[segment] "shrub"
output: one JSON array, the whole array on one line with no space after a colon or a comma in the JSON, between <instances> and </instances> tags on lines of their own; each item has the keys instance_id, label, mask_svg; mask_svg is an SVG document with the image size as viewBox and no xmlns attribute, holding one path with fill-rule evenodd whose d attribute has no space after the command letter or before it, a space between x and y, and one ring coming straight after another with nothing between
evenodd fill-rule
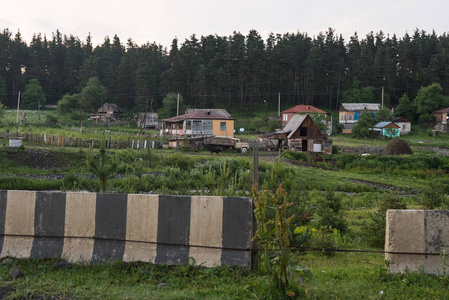
<instances>
[{"instance_id":1,"label":"shrub","mask_svg":"<svg viewBox=\"0 0 449 300\"><path fill-rule=\"evenodd\" d=\"M446 199L445 192L445 187L441 181L437 180L431 180L430 186L426 188L425 189L422 194L421 197L422 202L425 207L425 208L432 209L438 208L444 205L445 199Z\"/></svg>"},{"instance_id":2,"label":"shrub","mask_svg":"<svg viewBox=\"0 0 449 300\"><path fill-rule=\"evenodd\" d=\"M45 122L46 124L55 125L59 123L59 119L56 114L50 113L46 115L46 120Z\"/></svg>"},{"instance_id":3,"label":"shrub","mask_svg":"<svg viewBox=\"0 0 449 300\"><path fill-rule=\"evenodd\" d=\"M286 151L283 155L284 158L295 160L308 162L312 162L312 158L305 152Z\"/></svg>"},{"instance_id":4,"label":"shrub","mask_svg":"<svg viewBox=\"0 0 449 300\"><path fill-rule=\"evenodd\" d=\"M333 187L329 187L323 196L324 197L318 197L317 206L318 207L315 213L316 217L315 221L317 226L321 230L326 228L331 230L336 229L343 233L346 231L347 227L344 217L340 210L342 206L340 197L338 197L334 191Z\"/></svg>"},{"instance_id":5,"label":"shrub","mask_svg":"<svg viewBox=\"0 0 449 300\"><path fill-rule=\"evenodd\" d=\"M390 194L384 194L381 200L380 206L375 212L371 214L369 219L363 228L364 235L366 240L370 246L378 248L383 248L385 244L386 222L386 211L389 209L406 209L406 205L402 197Z\"/></svg>"}]
</instances>

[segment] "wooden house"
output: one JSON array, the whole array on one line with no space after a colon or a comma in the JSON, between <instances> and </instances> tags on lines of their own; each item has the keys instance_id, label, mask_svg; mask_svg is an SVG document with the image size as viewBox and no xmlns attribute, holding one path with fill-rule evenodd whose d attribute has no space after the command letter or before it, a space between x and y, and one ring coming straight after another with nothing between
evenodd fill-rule
<instances>
[{"instance_id":1,"label":"wooden house","mask_svg":"<svg viewBox=\"0 0 449 300\"><path fill-rule=\"evenodd\" d=\"M408 119L401 117L394 117L392 121L400 127L400 134L402 135L407 134L411 132L411 121L408 120Z\"/></svg>"},{"instance_id":2,"label":"wooden house","mask_svg":"<svg viewBox=\"0 0 449 300\"><path fill-rule=\"evenodd\" d=\"M137 122L137 127L140 128L150 128L155 129L159 128L159 123L158 114L153 112L151 113L139 113L134 115L134 118Z\"/></svg>"},{"instance_id":3,"label":"wooden house","mask_svg":"<svg viewBox=\"0 0 449 300\"><path fill-rule=\"evenodd\" d=\"M380 122L376 124L375 123L373 130L379 132L379 135L389 137L399 137L400 135L400 126L399 126L393 122Z\"/></svg>"},{"instance_id":4,"label":"wooden house","mask_svg":"<svg viewBox=\"0 0 449 300\"><path fill-rule=\"evenodd\" d=\"M436 111L435 110L432 114L435 116L436 120L436 123L434 129L434 130L442 132L448 132L448 127L449 111L449 107L444 109L443 109Z\"/></svg>"},{"instance_id":5,"label":"wooden house","mask_svg":"<svg viewBox=\"0 0 449 300\"><path fill-rule=\"evenodd\" d=\"M183 145L186 139L192 139L206 136L229 137L234 137L234 120L231 116L226 116L220 113L214 112L210 110L199 110L163 120L163 127L162 132L169 140L169 147L174 148L180 145Z\"/></svg>"},{"instance_id":6,"label":"wooden house","mask_svg":"<svg viewBox=\"0 0 449 300\"><path fill-rule=\"evenodd\" d=\"M115 122L122 113L122 110L115 104L109 103L105 103L98 109L96 114L89 115L89 119L92 120L99 120L110 121L112 118Z\"/></svg>"},{"instance_id":7,"label":"wooden house","mask_svg":"<svg viewBox=\"0 0 449 300\"><path fill-rule=\"evenodd\" d=\"M294 115L301 114L311 114L313 113L326 115L325 122L326 120L326 132L328 135L332 134L332 116L331 114L310 105L297 105L293 107L286 110L281 113L282 117L282 126L286 126L286 125Z\"/></svg>"},{"instance_id":8,"label":"wooden house","mask_svg":"<svg viewBox=\"0 0 449 300\"><path fill-rule=\"evenodd\" d=\"M311 115L294 115L282 130L270 133L260 136L261 140L266 140L268 144L274 145L277 148L287 148L293 151L324 153L332 154L332 141L328 141L325 136L316 125L310 116Z\"/></svg>"},{"instance_id":9,"label":"wooden house","mask_svg":"<svg viewBox=\"0 0 449 300\"><path fill-rule=\"evenodd\" d=\"M352 130L355 125L360 118L361 112L366 111L371 112L375 117L376 112L380 110L380 104L376 103L342 103L339 112L339 123L344 124L343 134L352 134Z\"/></svg>"}]
</instances>

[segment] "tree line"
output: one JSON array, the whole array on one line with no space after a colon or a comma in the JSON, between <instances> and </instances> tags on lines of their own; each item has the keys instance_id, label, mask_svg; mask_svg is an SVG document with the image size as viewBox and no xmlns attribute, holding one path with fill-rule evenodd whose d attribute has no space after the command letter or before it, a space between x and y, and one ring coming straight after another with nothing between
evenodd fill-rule
<instances>
[{"instance_id":1,"label":"tree line","mask_svg":"<svg viewBox=\"0 0 449 300\"><path fill-rule=\"evenodd\" d=\"M243 111L250 115L266 102L269 108L277 107L279 95L284 109L299 104L306 104L328 109L336 110L342 102L380 102L384 89L384 103L388 106L396 106L404 95L409 99L415 99L420 88L437 83L442 87L442 95L449 95L449 60L449 36L445 33L441 35L417 29L410 36L407 32L402 38L380 32L367 34L361 39L356 32L347 42L330 27L329 30L312 37L305 33L270 34L265 40L253 29L246 36L237 31L228 36L211 35L198 37L194 34L182 43L175 38L169 48L153 43L138 45L130 39L124 45L116 34L112 39L105 37L103 43L93 47L90 34L84 41L73 35L63 35L58 29L50 39L40 34L34 34L29 45L23 40L20 31L14 34L5 28L0 34L0 100L8 107L15 107L19 91L23 92L28 84L37 82L42 88L47 103L55 104L64 97L70 102L70 96L80 94L88 85L90 79L95 78L105 89L106 96L101 100L117 104L122 109L143 111L148 102L155 109L162 106L165 95L170 92L181 93L185 104L191 107L217 107Z\"/></svg>"}]
</instances>

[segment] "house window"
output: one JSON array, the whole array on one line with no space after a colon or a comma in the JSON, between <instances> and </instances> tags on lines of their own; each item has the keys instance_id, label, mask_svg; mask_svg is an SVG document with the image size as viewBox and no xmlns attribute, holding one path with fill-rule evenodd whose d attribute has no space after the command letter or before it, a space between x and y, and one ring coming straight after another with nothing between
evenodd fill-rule
<instances>
[{"instance_id":1,"label":"house window","mask_svg":"<svg viewBox=\"0 0 449 300\"><path fill-rule=\"evenodd\" d=\"M213 132L212 120L203 120L203 124L202 122L203 128L203 133L206 134L212 134Z\"/></svg>"},{"instance_id":2,"label":"house window","mask_svg":"<svg viewBox=\"0 0 449 300\"><path fill-rule=\"evenodd\" d=\"M352 120L352 115L348 115L348 120Z\"/></svg>"},{"instance_id":3,"label":"house window","mask_svg":"<svg viewBox=\"0 0 449 300\"><path fill-rule=\"evenodd\" d=\"M189 120L185 122L185 129L188 130L192 130L192 122L193 121Z\"/></svg>"},{"instance_id":4,"label":"house window","mask_svg":"<svg viewBox=\"0 0 449 300\"><path fill-rule=\"evenodd\" d=\"M283 114L283 120L286 121L287 121L287 114Z\"/></svg>"},{"instance_id":5,"label":"house window","mask_svg":"<svg viewBox=\"0 0 449 300\"><path fill-rule=\"evenodd\" d=\"M201 133L202 129L202 121L200 120L193 120L192 133Z\"/></svg>"},{"instance_id":6,"label":"house window","mask_svg":"<svg viewBox=\"0 0 449 300\"><path fill-rule=\"evenodd\" d=\"M220 131L226 131L226 122L220 122Z\"/></svg>"},{"instance_id":7,"label":"house window","mask_svg":"<svg viewBox=\"0 0 449 300\"><path fill-rule=\"evenodd\" d=\"M307 127L300 127L300 136L302 137L306 137L307 135Z\"/></svg>"}]
</instances>

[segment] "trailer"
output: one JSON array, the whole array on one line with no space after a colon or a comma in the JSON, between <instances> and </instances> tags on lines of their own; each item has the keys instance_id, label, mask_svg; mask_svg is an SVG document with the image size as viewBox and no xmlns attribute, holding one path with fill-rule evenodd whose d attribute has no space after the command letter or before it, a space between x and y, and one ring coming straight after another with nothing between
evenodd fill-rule
<instances>
[{"instance_id":1,"label":"trailer","mask_svg":"<svg viewBox=\"0 0 449 300\"><path fill-rule=\"evenodd\" d=\"M235 138L221 137L212 136L210 137L205 137L203 140L203 146L207 149L212 151L214 150L222 152L225 149L236 149L241 151L241 153L245 153L247 152L249 148L249 144L245 142L241 142L239 138Z\"/></svg>"}]
</instances>

